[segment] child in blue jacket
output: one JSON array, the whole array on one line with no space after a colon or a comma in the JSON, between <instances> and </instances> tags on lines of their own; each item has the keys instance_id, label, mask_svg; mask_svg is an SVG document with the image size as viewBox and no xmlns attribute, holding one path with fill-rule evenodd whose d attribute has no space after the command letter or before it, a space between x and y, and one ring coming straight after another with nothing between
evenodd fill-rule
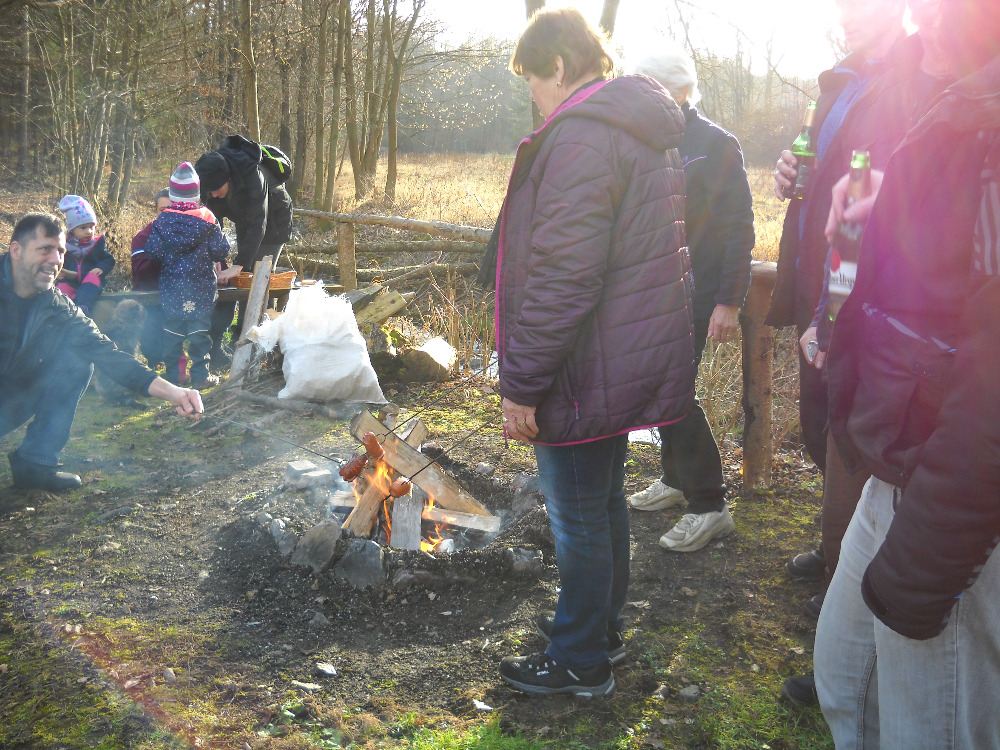
<instances>
[{"instance_id":1,"label":"child in blue jacket","mask_svg":"<svg viewBox=\"0 0 1000 750\"><path fill-rule=\"evenodd\" d=\"M191 363L190 375L193 387L200 390L218 384L218 378L208 373L212 342L209 333L211 313L217 296L217 280L215 264L226 259L230 247L214 214L200 204L200 180L192 165L185 161L172 173L169 184L169 196L173 203L158 216L153 225L145 250L148 257L161 264L159 283L161 306L164 316L164 360L169 363L177 362L183 352L184 340L188 339L188 358ZM179 375L169 366L165 378L174 382Z\"/></svg>"}]
</instances>

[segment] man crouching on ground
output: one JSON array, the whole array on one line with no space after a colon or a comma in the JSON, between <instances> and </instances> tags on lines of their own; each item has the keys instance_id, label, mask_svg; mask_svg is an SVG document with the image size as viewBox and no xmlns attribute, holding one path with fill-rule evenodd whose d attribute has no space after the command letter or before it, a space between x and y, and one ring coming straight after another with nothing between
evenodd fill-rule
<instances>
[{"instance_id":1,"label":"man crouching on ground","mask_svg":"<svg viewBox=\"0 0 1000 750\"><path fill-rule=\"evenodd\" d=\"M76 474L58 471L60 454L68 440L77 405L90 381L95 364L114 381L137 392L163 399L175 405L179 414L195 418L204 411L199 392L174 386L127 354L120 351L73 302L54 289L54 283L65 257L65 228L61 218L49 214L33 213L23 216L14 227L8 254L0 257L0 438L34 417L19 449L8 454L14 486L59 491L79 487L82 479Z\"/></svg>"}]
</instances>

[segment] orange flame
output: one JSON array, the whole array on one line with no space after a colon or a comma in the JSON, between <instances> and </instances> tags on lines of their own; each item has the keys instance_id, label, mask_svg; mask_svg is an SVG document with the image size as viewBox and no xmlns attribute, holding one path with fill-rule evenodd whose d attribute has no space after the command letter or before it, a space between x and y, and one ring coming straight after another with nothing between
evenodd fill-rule
<instances>
[{"instance_id":1,"label":"orange flame","mask_svg":"<svg viewBox=\"0 0 1000 750\"><path fill-rule=\"evenodd\" d=\"M444 540L440 533L441 524L435 525L433 533L437 537L427 540L421 540L420 546L422 551L431 552Z\"/></svg>"}]
</instances>

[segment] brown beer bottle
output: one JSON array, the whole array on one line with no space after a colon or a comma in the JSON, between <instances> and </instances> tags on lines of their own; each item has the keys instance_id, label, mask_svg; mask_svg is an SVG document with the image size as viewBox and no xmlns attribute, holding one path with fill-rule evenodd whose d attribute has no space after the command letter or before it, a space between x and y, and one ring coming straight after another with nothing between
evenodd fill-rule
<instances>
[{"instance_id":1,"label":"brown beer bottle","mask_svg":"<svg viewBox=\"0 0 1000 750\"><path fill-rule=\"evenodd\" d=\"M797 161L797 172L795 184L787 187L783 191L784 198L805 199L810 174L815 164L816 157L815 150L815 137L813 125L816 111L816 101L810 101L807 106L802 129L800 133L793 143L791 151Z\"/></svg>"}]
</instances>

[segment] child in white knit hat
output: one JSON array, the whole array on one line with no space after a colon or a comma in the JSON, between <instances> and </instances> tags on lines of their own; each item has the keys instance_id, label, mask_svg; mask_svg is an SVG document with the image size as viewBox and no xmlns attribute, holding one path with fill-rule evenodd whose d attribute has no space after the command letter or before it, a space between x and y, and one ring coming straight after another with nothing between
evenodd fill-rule
<instances>
[{"instance_id":1,"label":"child in white knit hat","mask_svg":"<svg viewBox=\"0 0 1000 750\"><path fill-rule=\"evenodd\" d=\"M108 252L103 234L97 234L97 219L93 207L85 198L77 195L66 195L59 203L59 209L66 214L67 233L64 266L57 279L56 287L64 294L75 301L78 307L88 315L107 282L107 274L114 268L115 258Z\"/></svg>"}]
</instances>

